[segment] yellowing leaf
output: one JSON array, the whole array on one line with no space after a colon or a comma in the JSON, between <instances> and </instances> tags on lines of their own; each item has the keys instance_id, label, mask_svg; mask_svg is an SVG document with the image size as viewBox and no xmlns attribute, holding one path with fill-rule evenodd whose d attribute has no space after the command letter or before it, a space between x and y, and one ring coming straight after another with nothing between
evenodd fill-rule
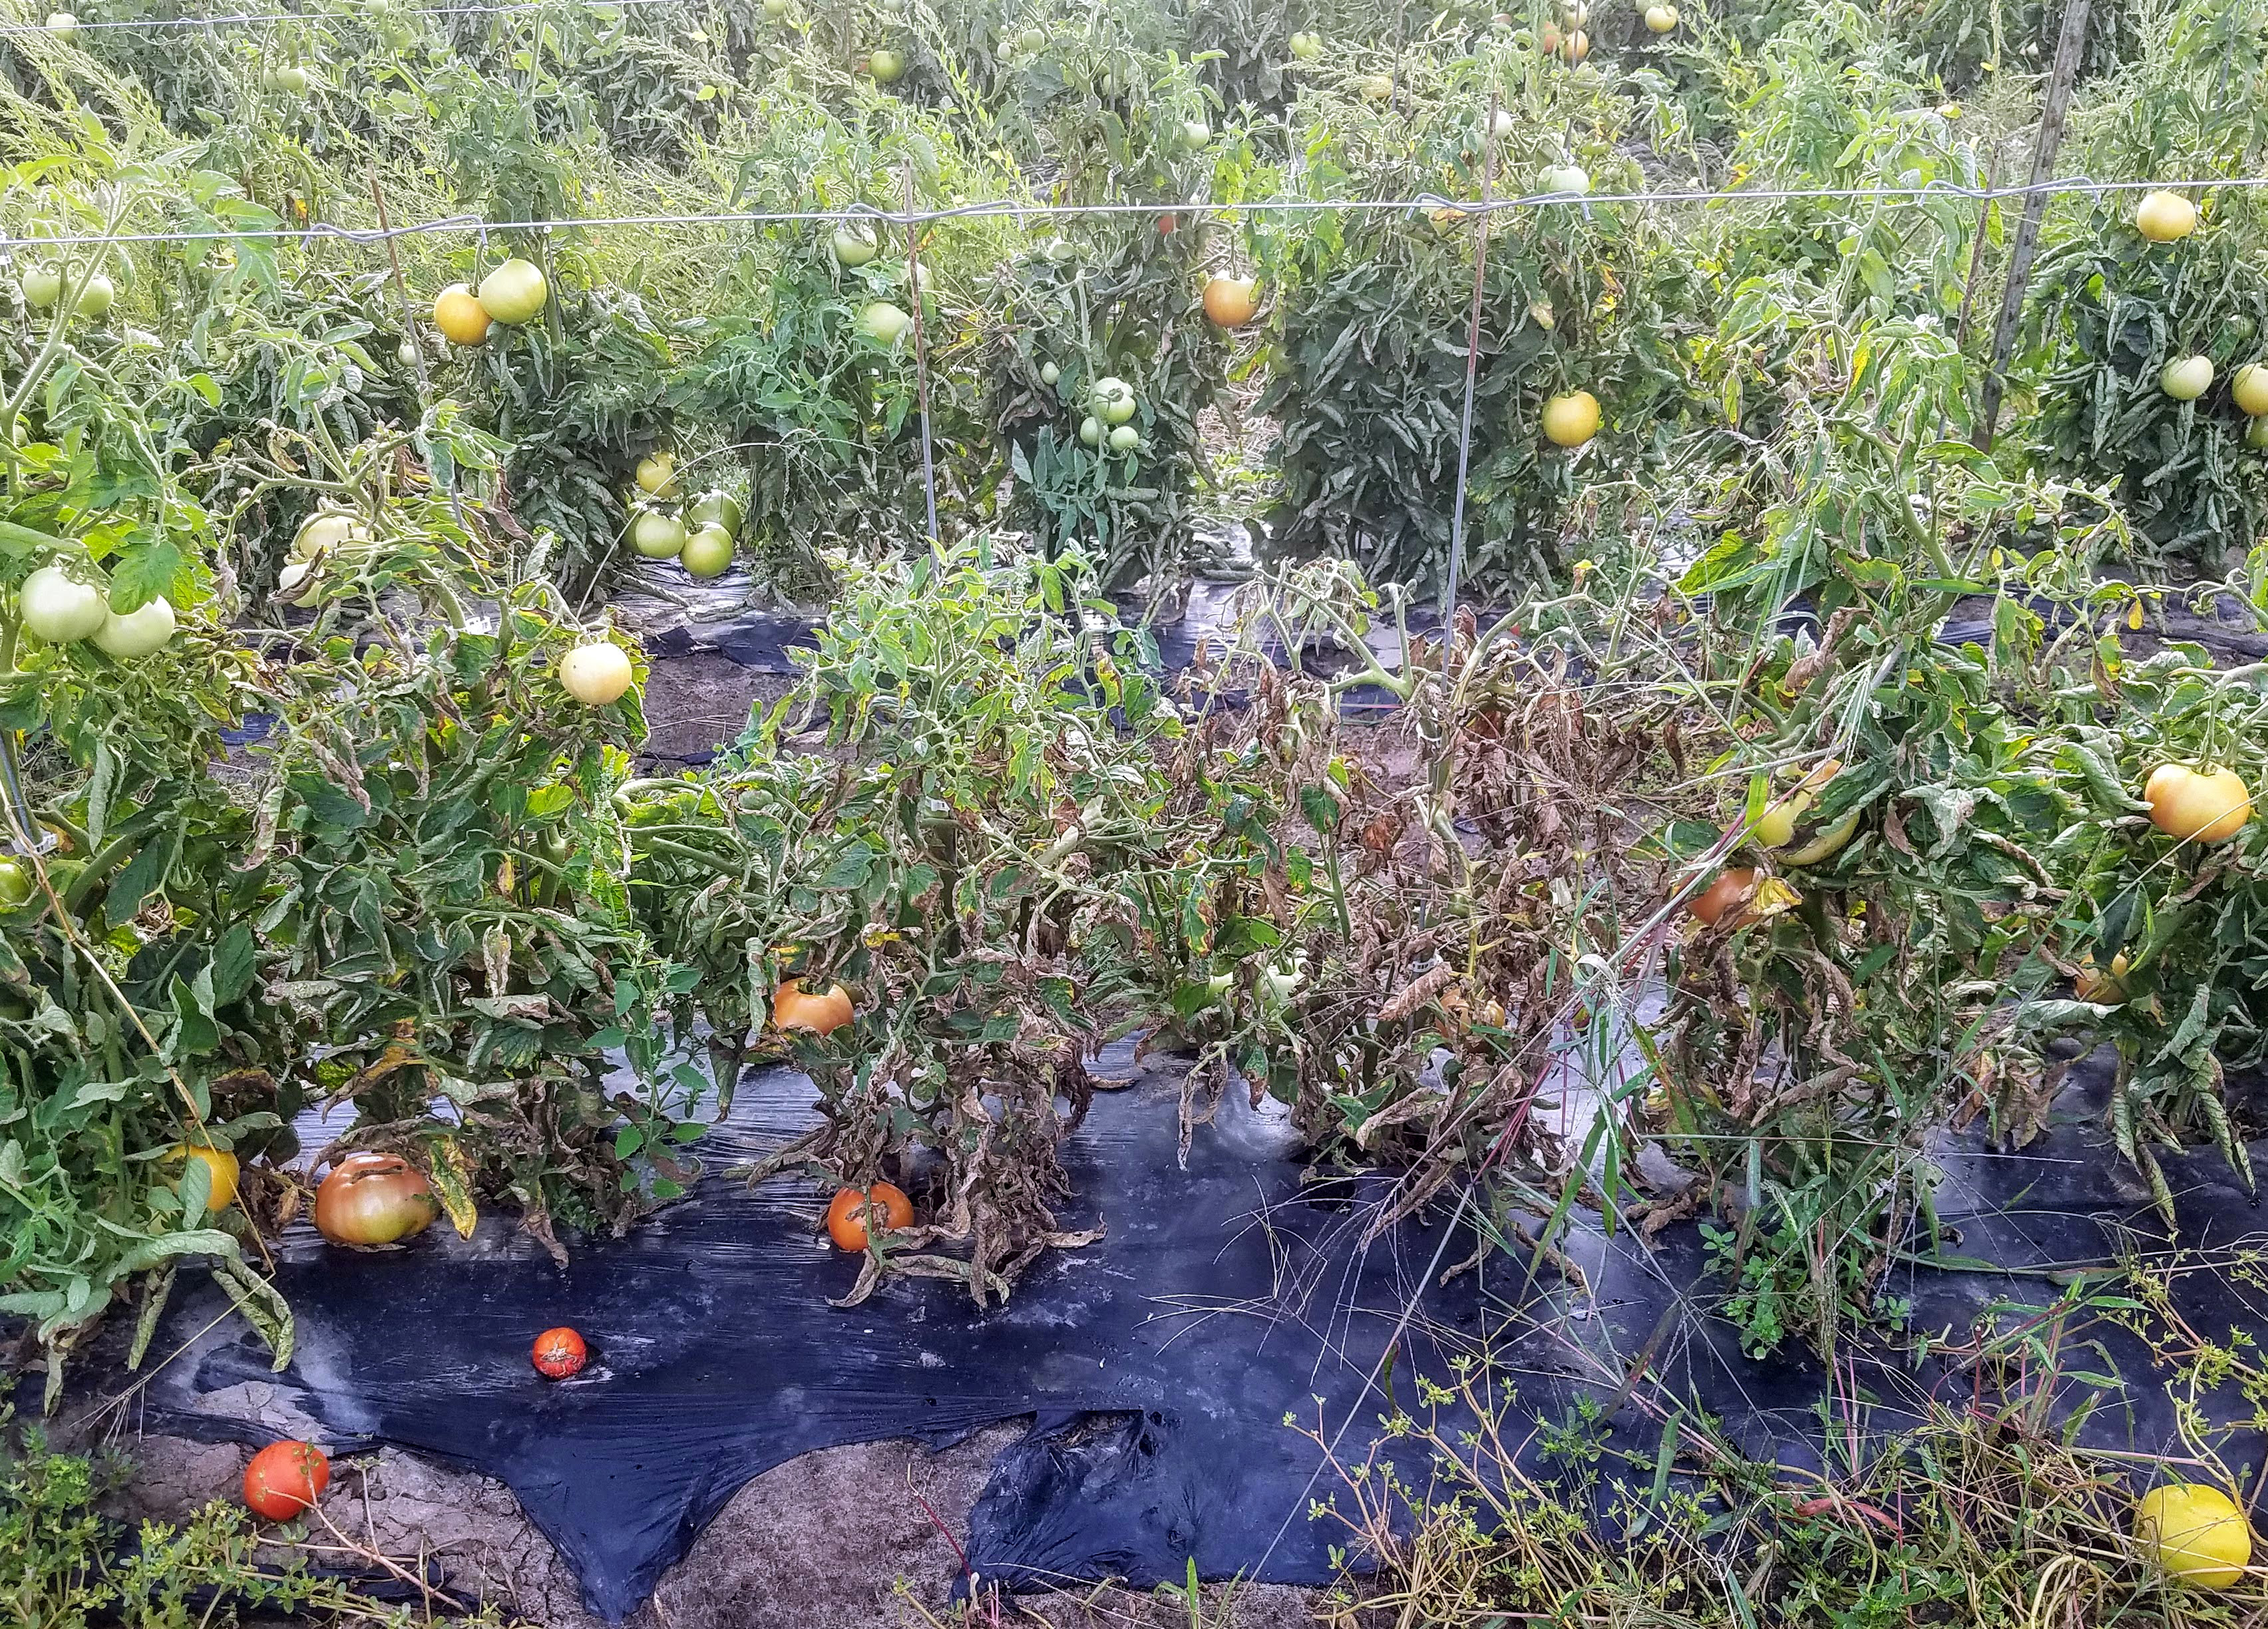
<instances>
[{"instance_id":1,"label":"yellowing leaf","mask_svg":"<svg viewBox=\"0 0 2268 1629\"><path fill-rule=\"evenodd\" d=\"M470 1239L477 1220L477 1210L471 1186L474 1171L473 1161L454 1136L444 1136L433 1141L429 1178L446 1213L460 1235Z\"/></svg>"},{"instance_id":2,"label":"yellowing leaf","mask_svg":"<svg viewBox=\"0 0 2268 1629\"><path fill-rule=\"evenodd\" d=\"M1743 914L1745 918L1751 919L1761 918L1785 913L1800 904L1802 896L1791 884L1778 877L1767 877L1758 881L1751 899Z\"/></svg>"}]
</instances>

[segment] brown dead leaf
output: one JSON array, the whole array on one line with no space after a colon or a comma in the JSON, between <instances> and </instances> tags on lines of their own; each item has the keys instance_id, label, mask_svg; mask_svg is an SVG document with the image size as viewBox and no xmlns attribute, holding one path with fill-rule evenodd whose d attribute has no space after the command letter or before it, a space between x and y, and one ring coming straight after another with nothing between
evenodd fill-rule
<instances>
[{"instance_id":1,"label":"brown dead leaf","mask_svg":"<svg viewBox=\"0 0 2268 1629\"><path fill-rule=\"evenodd\" d=\"M1381 1023L1397 1023L1433 999L1435 996L1453 983L1455 977L1454 969L1446 964L1439 964L1420 975L1389 999L1379 1011L1375 1021Z\"/></svg>"}]
</instances>

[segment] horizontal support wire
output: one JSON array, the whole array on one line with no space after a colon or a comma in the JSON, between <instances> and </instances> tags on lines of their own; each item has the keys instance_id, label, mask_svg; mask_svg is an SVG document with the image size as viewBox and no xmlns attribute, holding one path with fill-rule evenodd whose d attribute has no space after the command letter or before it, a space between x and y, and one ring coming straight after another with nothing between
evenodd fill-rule
<instances>
[{"instance_id":1,"label":"horizontal support wire","mask_svg":"<svg viewBox=\"0 0 2268 1629\"><path fill-rule=\"evenodd\" d=\"M0 25L0 36L47 33L63 36L82 30L239 26L291 22L313 24L366 22L370 19L350 12L315 11L308 12L225 13L202 17L180 17L134 19L77 20L70 30L54 28L44 23L31 22ZM560 0L510 0L506 4L417 8L394 14L401 17L441 18L474 15L490 15L556 9ZM688 0L606 0L585 10L618 10L642 6L687 4Z\"/></svg>"},{"instance_id":2,"label":"horizontal support wire","mask_svg":"<svg viewBox=\"0 0 2268 1629\"><path fill-rule=\"evenodd\" d=\"M2268 177L2100 181L2081 176L2006 188L1939 182L1911 188L1771 188L1611 194L1541 193L1482 203L1426 193L1405 199L1297 200L1078 203L997 201L916 210L888 210L858 203L836 209L685 212L496 221L467 213L384 229L317 223L306 226L183 232L89 233L14 239L13 246L68 247L128 244L332 240L373 246L399 238L459 232L550 232L599 229L705 225L720 226L866 222L909 227L961 219L1044 218L1188 212L1221 216L1329 212L1386 214L1449 210L1466 218L1528 210L1612 204L1723 204L1808 201L1846 201L1916 204L1937 199L1990 202L2042 195L2119 193L2148 190L2250 189L2268 186Z\"/></svg>"}]
</instances>

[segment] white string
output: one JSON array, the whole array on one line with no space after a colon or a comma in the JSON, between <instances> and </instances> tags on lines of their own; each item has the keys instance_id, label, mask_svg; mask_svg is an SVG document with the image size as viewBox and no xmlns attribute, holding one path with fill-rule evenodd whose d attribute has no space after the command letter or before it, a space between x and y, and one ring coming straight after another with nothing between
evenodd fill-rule
<instances>
[{"instance_id":1,"label":"white string","mask_svg":"<svg viewBox=\"0 0 2268 1629\"><path fill-rule=\"evenodd\" d=\"M931 210L888 210L861 203L830 210L704 211L494 221L467 213L384 229L330 225L228 231L92 233L15 240L17 246L68 247L105 245L335 239L358 244L380 244L391 239L460 232L549 232L602 228L875 222L904 226L964 219L1053 217L1184 212L1224 215L1334 212L1380 214L1446 210L1470 217L1524 210L1612 204L1731 203L1805 201L1843 201L1913 203L1940 198L1983 202L2067 193L2103 194L2149 190L2248 189L2268 187L2268 176L2102 181L2081 176L2006 188L1936 181L1919 187L1876 188L1777 188L1615 194L1543 193L1484 203L1426 193L1405 199L1278 200L1215 203L1175 202L1083 203L985 202Z\"/></svg>"}]
</instances>

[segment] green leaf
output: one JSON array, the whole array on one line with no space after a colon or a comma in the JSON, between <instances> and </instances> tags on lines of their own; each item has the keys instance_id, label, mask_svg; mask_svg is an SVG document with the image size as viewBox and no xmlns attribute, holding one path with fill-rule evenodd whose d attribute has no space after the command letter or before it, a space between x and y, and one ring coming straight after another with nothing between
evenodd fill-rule
<instances>
[{"instance_id":1,"label":"green leaf","mask_svg":"<svg viewBox=\"0 0 2268 1629\"><path fill-rule=\"evenodd\" d=\"M135 610L156 597L175 594L189 584L188 562L182 550L168 537L162 534L129 548L111 568L110 604L113 610L122 615Z\"/></svg>"},{"instance_id":2,"label":"green leaf","mask_svg":"<svg viewBox=\"0 0 2268 1629\"><path fill-rule=\"evenodd\" d=\"M216 1006L226 1006L239 999L251 988L257 977L257 952L254 936L248 925L239 922L232 925L214 948L211 964L211 989Z\"/></svg>"},{"instance_id":3,"label":"green leaf","mask_svg":"<svg viewBox=\"0 0 2268 1629\"><path fill-rule=\"evenodd\" d=\"M874 851L862 844L847 848L837 856L817 886L825 890L855 889L865 882L872 871L875 858Z\"/></svg>"},{"instance_id":4,"label":"green leaf","mask_svg":"<svg viewBox=\"0 0 2268 1629\"><path fill-rule=\"evenodd\" d=\"M114 878L105 902L104 916L108 925L114 928L131 921L147 897L162 886L168 873L174 847L180 836L178 827L169 841L161 838L149 843L136 851Z\"/></svg>"}]
</instances>

